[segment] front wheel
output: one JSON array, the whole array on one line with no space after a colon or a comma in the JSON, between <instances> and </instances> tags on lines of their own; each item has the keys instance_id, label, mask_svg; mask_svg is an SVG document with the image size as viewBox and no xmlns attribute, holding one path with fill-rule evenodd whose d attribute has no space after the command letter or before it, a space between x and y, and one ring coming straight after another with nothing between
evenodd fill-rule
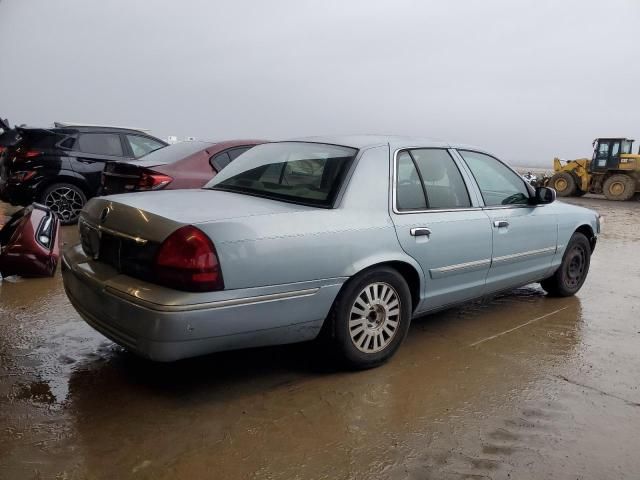
<instances>
[{"instance_id":1,"label":"front wheel","mask_svg":"<svg viewBox=\"0 0 640 480\"><path fill-rule=\"evenodd\" d=\"M565 297L574 295L582 286L587 276L590 264L591 247L587 238L583 233L575 232L572 236L567 246L560 266L553 276L546 279L541 282L541 286L550 296Z\"/></svg>"},{"instance_id":2,"label":"front wheel","mask_svg":"<svg viewBox=\"0 0 640 480\"><path fill-rule=\"evenodd\" d=\"M48 187L42 194L41 203L48 207L56 214L59 219L61 224L68 225L76 223L80 213L87 201L86 196L80 188L72 184L64 183L56 183Z\"/></svg>"},{"instance_id":3,"label":"front wheel","mask_svg":"<svg viewBox=\"0 0 640 480\"><path fill-rule=\"evenodd\" d=\"M578 186L575 178L573 174L566 171L562 171L552 176L549 182L548 186L556 190L557 195L561 197L567 197L574 196L578 190Z\"/></svg>"},{"instance_id":4,"label":"front wheel","mask_svg":"<svg viewBox=\"0 0 640 480\"><path fill-rule=\"evenodd\" d=\"M396 270L386 267L378 267L362 273L350 280L340 293L334 304L330 317L333 333L332 337L334 349L341 359L351 368L362 369L374 367L383 363L391 357L399 347L407 333L411 319L412 309L411 295L406 281Z\"/></svg>"}]
</instances>

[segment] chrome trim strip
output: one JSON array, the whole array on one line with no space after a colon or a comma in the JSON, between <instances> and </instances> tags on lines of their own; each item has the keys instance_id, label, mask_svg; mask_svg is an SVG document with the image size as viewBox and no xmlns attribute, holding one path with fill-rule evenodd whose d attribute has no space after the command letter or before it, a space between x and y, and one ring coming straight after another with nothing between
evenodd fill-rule
<instances>
[{"instance_id":1,"label":"chrome trim strip","mask_svg":"<svg viewBox=\"0 0 640 480\"><path fill-rule=\"evenodd\" d=\"M470 271L478 270L488 266L491 264L491 259L484 259L447 266L428 270L432 279L441 278L448 275L452 275L463 272Z\"/></svg>"},{"instance_id":2,"label":"chrome trim strip","mask_svg":"<svg viewBox=\"0 0 640 480\"><path fill-rule=\"evenodd\" d=\"M89 228L107 233L111 235L133 241L141 245L145 245L149 241L146 239L117 231L100 225L95 225L91 223L84 219L78 220Z\"/></svg>"},{"instance_id":3,"label":"chrome trim strip","mask_svg":"<svg viewBox=\"0 0 640 480\"><path fill-rule=\"evenodd\" d=\"M524 258L547 254L556 252L556 246L539 249L524 252L496 257L492 261L492 265L498 263L509 263L512 261L517 261Z\"/></svg>"},{"instance_id":4,"label":"chrome trim strip","mask_svg":"<svg viewBox=\"0 0 640 480\"><path fill-rule=\"evenodd\" d=\"M141 245L147 244L148 240L140 237L134 236L105 227L98 225L97 228L99 230L118 237L134 241Z\"/></svg>"},{"instance_id":5,"label":"chrome trim strip","mask_svg":"<svg viewBox=\"0 0 640 480\"><path fill-rule=\"evenodd\" d=\"M320 289L320 287L312 288L301 290L277 293L257 296L201 303L186 305L167 305L157 304L143 300L127 293L108 286L104 290L111 294L136 305L140 305L152 310L167 312L180 312L198 310L223 308L228 307L243 306L280 300L284 300L315 295Z\"/></svg>"}]
</instances>

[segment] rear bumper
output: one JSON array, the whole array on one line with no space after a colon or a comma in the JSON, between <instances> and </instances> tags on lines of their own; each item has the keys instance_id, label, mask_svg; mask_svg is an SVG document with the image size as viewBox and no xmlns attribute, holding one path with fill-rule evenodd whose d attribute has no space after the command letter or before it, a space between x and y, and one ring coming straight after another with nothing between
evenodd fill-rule
<instances>
[{"instance_id":1,"label":"rear bumper","mask_svg":"<svg viewBox=\"0 0 640 480\"><path fill-rule=\"evenodd\" d=\"M239 290L235 298L230 298L227 291L224 300L190 305L157 305L142 301L134 295L115 289L107 282L100 279L100 271L93 275L90 263L78 264L76 258L83 255L76 249L68 249L62 257L62 272L65 290L72 304L85 321L95 329L115 342L140 355L156 361L171 361L226 350L306 341L316 337L344 280L320 281L314 286L308 283L284 285L286 291L279 293L267 293L268 289L253 289L249 297L246 290ZM145 288L155 288L148 283ZM96 271L103 266L97 265ZM132 282L141 282L131 278Z\"/></svg>"}]
</instances>

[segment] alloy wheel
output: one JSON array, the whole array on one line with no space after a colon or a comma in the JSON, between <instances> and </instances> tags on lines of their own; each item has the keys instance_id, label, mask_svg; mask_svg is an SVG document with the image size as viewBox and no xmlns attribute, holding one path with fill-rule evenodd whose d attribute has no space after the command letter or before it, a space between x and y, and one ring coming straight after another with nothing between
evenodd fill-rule
<instances>
[{"instance_id":1,"label":"alloy wheel","mask_svg":"<svg viewBox=\"0 0 640 480\"><path fill-rule=\"evenodd\" d=\"M371 354L381 351L389 345L397 332L399 326L401 305L399 295L391 285L383 282L377 282L368 285L359 293L354 302L350 311L349 324L349 331L351 340L356 348L362 352Z\"/></svg>"},{"instance_id":2,"label":"alloy wheel","mask_svg":"<svg viewBox=\"0 0 640 480\"><path fill-rule=\"evenodd\" d=\"M74 189L67 187L59 187L49 192L45 199L45 206L49 207L62 221L69 222L77 218L81 210L84 206L84 201L80 194Z\"/></svg>"}]
</instances>

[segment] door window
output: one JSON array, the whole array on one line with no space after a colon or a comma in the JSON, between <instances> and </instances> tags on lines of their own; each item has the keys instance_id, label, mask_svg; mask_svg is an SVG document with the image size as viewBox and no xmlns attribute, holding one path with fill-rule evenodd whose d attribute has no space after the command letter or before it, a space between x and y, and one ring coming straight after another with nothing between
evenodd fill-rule
<instances>
[{"instance_id":1,"label":"door window","mask_svg":"<svg viewBox=\"0 0 640 480\"><path fill-rule=\"evenodd\" d=\"M120 136L116 134L90 133L85 134L81 134L78 141L78 147L81 152L98 155L117 156L123 156L123 151Z\"/></svg>"},{"instance_id":2,"label":"door window","mask_svg":"<svg viewBox=\"0 0 640 480\"><path fill-rule=\"evenodd\" d=\"M230 163L231 160L229 156L228 152L223 152L216 155L211 158L210 163L214 169L218 172L222 170L226 166Z\"/></svg>"},{"instance_id":3,"label":"door window","mask_svg":"<svg viewBox=\"0 0 640 480\"><path fill-rule=\"evenodd\" d=\"M414 149L411 153L420 172L426 190L428 209L440 209L463 208L471 206L470 198L465 184L461 174L453 159L446 149Z\"/></svg>"},{"instance_id":4,"label":"door window","mask_svg":"<svg viewBox=\"0 0 640 480\"><path fill-rule=\"evenodd\" d=\"M486 206L493 206L519 204L528 204L529 200L529 192L522 178L498 160L488 155L471 151L460 150L459 152L469 167L479 187Z\"/></svg>"},{"instance_id":5,"label":"door window","mask_svg":"<svg viewBox=\"0 0 640 480\"><path fill-rule=\"evenodd\" d=\"M402 151L397 157L396 178L396 205L399 210L420 210L426 208L426 201L424 192L418 172L414 163L411 157L407 151Z\"/></svg>"},{"instance_id":6,"label":"door window","mask_svg":"<svg viewBox=\"0 0 640 480\"><path fill-rule=\"evenodd\" d=\"M445 209L465 208L471 206L470 198L462 176L453 159L445 149L415 149L413 150L400 152L397 157L396 178L396 207L400 210Z\"/></svg>"},{"instance_id":7,"label":"door window","mask_svg":"<svg viewBox=\"0 0 640 480\"><path fill-rule=\"evenodd\" d=\"M231 161L235 160L238 156L250 149L252 147L239 147L241 148L236 148L228 151L229 157Z\"/></svg>"},{"instance_id":8,"label":"door window","mask_svg":"<svg viewBox=\"0 0 640 480\"><path fill-rule=\"evenodd\" d=\"M137 135L126 135L126 138L131 148L131 150L135 158L137 158L163 147L163 144L155 140L150 138Z\"/></svg>"}]
</instances>

